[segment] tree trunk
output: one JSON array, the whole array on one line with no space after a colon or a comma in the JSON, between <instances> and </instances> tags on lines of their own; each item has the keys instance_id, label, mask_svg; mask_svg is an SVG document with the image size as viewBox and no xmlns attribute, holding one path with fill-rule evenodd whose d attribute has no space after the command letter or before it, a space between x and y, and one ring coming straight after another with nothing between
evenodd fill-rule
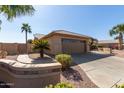
<instances>
[{"instance_id":1,"label":"tree trunk","mask_svg":"<svg viewBox=\"0 0 124 93\"><path fill-rule=\"evenodd\" d=\"M2 22L0 18L0 32L1 30L2 26L1 28Z\"/></svg>"},{"instance_id":2,"label":"tree trunk","mask_svg":"<svg viewBox=\"0 0 124 93\"><path fill-rule=\"evenodd\" d=\"M26 39L25 37L26 41L26 52L28 55L28 50L27 39L27 31L25 31L25 33Z\"/></svg>"},{"instance_id":3,"label":"tree trunk","mask_svg":"<svg viewBox=\"0 0 124 93\"><path fill-rule=\"evenodd\" d=\"M42 48L40 51L40 57L43 58L44 56L43 57L44 52Z\"/></svg>"},{"instance_id":4,"label":"tree trunk","mask_svg":"<svg viewBox=\"0 0 124 93\"><path fill-rule=\"evenodd\" d=\"M119 49L122 50L123 48L123 36L121 32L119 35Z\"/></svg>"}]
</instances>

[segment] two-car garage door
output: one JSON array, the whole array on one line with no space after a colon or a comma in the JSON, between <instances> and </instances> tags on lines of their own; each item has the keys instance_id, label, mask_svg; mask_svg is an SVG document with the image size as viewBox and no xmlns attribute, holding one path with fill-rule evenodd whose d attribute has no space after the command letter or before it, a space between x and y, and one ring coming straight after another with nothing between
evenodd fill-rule
<instances>
[{"instance_id":1,"label":"two-car garage door","mask_svg":"<svg viewBox=\"0 0 124 93\"><path fill-rule=\"evenodd\" d=\"M75 39L67 39L63 38L62 41L62 52L65 53L73 54L74 53L82 53L86 52L86 42L84 41L79 40Z\"/></svg>"}]
</instances>

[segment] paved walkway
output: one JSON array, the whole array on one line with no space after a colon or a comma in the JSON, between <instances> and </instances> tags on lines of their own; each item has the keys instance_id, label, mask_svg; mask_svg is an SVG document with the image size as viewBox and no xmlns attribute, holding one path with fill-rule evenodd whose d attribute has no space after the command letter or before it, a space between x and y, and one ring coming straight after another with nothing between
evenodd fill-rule
<instances>
[{"instance_id":1,"label":"paved walkway","mask_svg":"<svg viewBox=\"0 0 124 93\"><path fill-rule=\"evenodd\" d=\"M22 55L20 55L17 57L17 61L24 63L32 63L33 59L29 58L30 57L26 54Z\"/></svg>"},{"instance_id":2,"label":"paved walkway","mask_svg":"<svg viewBox=\"0 0 124 93\"><path fill-rule=\"evenodd\" d=\"M22 54L24 55L20 55L17 57L17 61L18 61L25 64L42 64L40 63L44 64L49 63L54 63L56 61L54 59L46 55L45 56L44 58L30 58L30 56L26 54ZM35 55L34 54L34 56L35 56Z\"/></svg>"},{"instance_id":3,"label":"paved walkway","mask_svg":"<svg viewBox=\"0 0 124 93\"><path fill-rule=\"evenodd\" d=\"M113 56L102 54L87 54L85 55L73 55L74 62L78 64L79 64L79 65L86 73L91 80L99 87L105 88L106 86L106 88L110 87L114 87L115 84L119 84L124 83L124 58L121 58Z\"/></svg>"}]
</instances>

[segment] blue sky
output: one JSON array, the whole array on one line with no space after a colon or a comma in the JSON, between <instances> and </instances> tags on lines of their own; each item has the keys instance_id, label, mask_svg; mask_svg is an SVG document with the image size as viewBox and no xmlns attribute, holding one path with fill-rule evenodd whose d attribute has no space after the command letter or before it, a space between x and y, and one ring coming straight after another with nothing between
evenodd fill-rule
<instances>
[{"instance_id":1,"label":"blue sky","mask_svg":"<svg viewBox=\"0 0 124 93\"><path fill-rule=\"evenodd\" d=\"M32 16L25 16L19 17L10 22L9 23L3 15L0 15L2 20L2 30L0 33L0 42L25 42L25 34L23 33L21 33L21 29L22 23L29 23L30 27L31 25L32 31L33 33L28 35L28 39L33 38L33 34L37 33L46 34L54 30L62 29L65 30L82 34L86 35L91 36L100 40L107 39L112 39L114 38L110 37L108 32L113 26L117 24L124 23L124 6L89 6L85 5L79 6L78 5L72 6L47 6L43 5L45 6L34 6L36 10L35 14Z\"/></svg>"}]
</instances>

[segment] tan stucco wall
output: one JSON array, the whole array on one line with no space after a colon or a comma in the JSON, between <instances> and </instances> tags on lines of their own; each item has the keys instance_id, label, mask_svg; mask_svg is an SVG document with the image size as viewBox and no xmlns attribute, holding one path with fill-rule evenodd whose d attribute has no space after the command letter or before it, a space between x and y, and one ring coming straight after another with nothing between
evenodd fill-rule
<instances>
[{"instance_id":1,"label":"tan stucco wall","mask_svg":"<svg viewBox=\"0 0 124 93\"><path fill-rule=\"evenodd\" d=\"M53 36L52 36L48 38L47 39L50 45L51 51L46 51L47 53L54 54L62 53L62 41L61 43L62 38L72 39L83 40L81 41L86 41L86 45L87 49L86 51L88 52L89 51L89 47L88 42L89 39L85 38L73 37L73 36L59 35L55 35ZM76 49L77 49L77 47L73 47Z\"/></svg>"},{"instance_id":2,"label":"tan stucco wall","mask_svg":"<svg viewBox=\"0 0 124 93\"><path fill-rule=\"evenodd\" d=\"M7 72L3 70L0 69L0 81L4 81L5 82L9 85L11 86L9 87L16 88L40 88L48 86L50 84L55 84L59 82L60 82L60 73L50 73L48 74L50 75L41 77L39 76L40 77L30 78L33 76L30 76L26 78L21 78L22 76L19 78L14 77ZM25 77L24 75L23 77Z\"/></svg>"},{"instance_id":3,"label":"tan stucco wall","mask_svg":"<svg viewBox=\"0 0 124 93\"><path fill-rule=\"evenodd\" d=\"M0 43L0 50L8 51L6 52L10 55L17 54L21 54L26 53L26 47L25 43ZM30 44L28 44L28 51L29 53L33 52L32 47L32 45Z\"/></svg>"},{"instance_id":4,"label":"tan stucco wall","mask_svg":"<svg viewBox=\"0 0 124 93\"><path fill-rule=\"evenodd\" d=\"M50 47L50 52L49 50L47 51L46 52L46 53L55 54L61 53L61 48L62 50L61 43L61 38L58 36L53 36L49 38L47 38L47 39L49 43Z\"/></svg>"},{"instance_id":5,"label":"tan stucco wall","mask_svg":"<svg viewBox=\"0 0 124 93\"><path fill-rule=\"evenodd\" d=\"M102 46L105 48L109 48L111 46L117 46L117 48L119 44L115 43L100 43L97 45Z\"/></svg>"},{"instance_id":6,"label":"tan stucco wall","mask_svg":"<svg viewBox=\"0 0 124 93\"><path fill-rule=\"evenodd\" d=\"M14 61L10 64L11 63L6 63L6 60L4 63L4 60L0 60L0 81L2 81L10 85L10 87L19 88L40 88L48 86L50 84L55 84L59 82L60 82L61 65L60 63L43 64L37 64L38 65L37 67L36 64L24 64L20 63L20 64L21 65L17 65L18 63ZM17 64L15 65L11 64L13 63ZM41 67L38 67L39 65ZM21 66L24 65L26 66Z\"/></svg>"},{"instance_id":7,"label":"tan stucco wall","mask_svg":"<svg viewBox=\"0 0 124 93\"><path fill-rule=\"evenodd\" d=\"M8 52L8 54L16 54L18 49L18 44L14 43L0 43L0 50L3 50Z\"/></svg>"}]
</instances>

